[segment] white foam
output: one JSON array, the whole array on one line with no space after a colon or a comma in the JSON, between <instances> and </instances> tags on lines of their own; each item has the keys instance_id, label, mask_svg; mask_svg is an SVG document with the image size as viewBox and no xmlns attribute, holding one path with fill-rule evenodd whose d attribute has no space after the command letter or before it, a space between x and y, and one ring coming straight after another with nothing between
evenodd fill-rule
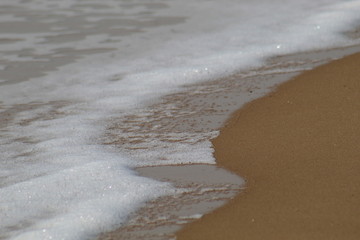
<instances>
[{"instance_id":1,"label":"white foam","mask_svg":"<svg viewBox=\"0 0 360 240\"><path fill-rule=\"evenodd\" d=\"M140 177L136 177L127 169L116 161L99 161L77 166L34 178L30 180L6 187L1 189L1 198L0 202L2 215L2 227L15 229L28 228L25 232L19 234L13 239L81 239L103 231L110 230L117 225L113 223L125 220L127 215L151 196L161 196L169 190L165 184L155 183Z\"/></svg>"},{"instance_id":2,"label":"white foam","mask_svg":"<svg viewBox=\"0 0 360 240\"><path fill-rule=\"evenodd\" d=\"M75 117L68 116L61 119L47 120L54 123L35 122L23 128L23 137L30 137L40 142L30 144L31 150L20 144L16 144L11 151L14 155L7 156L11 167L16 162L18 166L1 174L8 175L13 175L17 177L5 183L0 190L0 207L2 216L1 227L5 235L11 236L15 239L83 239L113 228L126 219L127 215L145 201L161 195L172 193L169 185L136 176L128 167L129 158L116 154L107 153L100 147L84 141L94 135L95 131L86 126L87 120L82 120ZM25 153L29 153L29 156L21 156Z\"/></svg>"},{"instance_id":3,"label":"white foam","mask_svg":"<svg viewBox=\"0 0 360 240\"><path fill-rule=\"evenodd\" d=\"M105 19L131 20L125 28L142 30L135 34L114 36L109 33L94 33L81 40L58 43L46 43L46 37L74 33L75 29L69 29L65 26L52 26L51 30L56 32L0 33L1 38L18 38L23 40L0 45L4 57L7 61L16 63L36 60L36 54L47 56L57 52L61 48L70 48L74 50L116 48L111 53L87 56L69 65L63 66L45 76L13 84L0 86L0 99L2 114L9 114L9 119L1 127L0 149L2 153L0 179L0 218L0 237L19 239L82 239L119 225L127 215L145 201L171 192L171 186L136 176L129 167L165 164L194 163L214 163L210 141L218 132L200 133L176 132L164 133L161 137L172 140L167 142L141 131L140 127L133 125L129 134L123 137L143 139L135 159L113 148L102 145L101 139L109 119L135 113L141 121L146 121L146 114L141 116L144 106L166 94L180 91L184 85L226 76L241 70L261 66L266 58L277 55L312 49L351 45L359 42L347 38L341 33L357 25L360 1L348 1L339 3L335 1L234 1L174 1L166 3L167 7L150 10L140 2L128 10L114 0L108 0L101 3L110 7L106 10L81 8L89 21L83 24L95 24ZM4 0L3 4L13 5L40 13L63 14L63 18L76 16L75 1L70 0L53 3L43 0L25 2ZM166 24L148 23L155 19L175 16L185 19L170 25ZM17 49L33 48L33 54L20 54ZM20 16L10 15L2 18L19 21ZM173 109L164 109L163 114L171 118ZM149 10L148 15L142 15L144 10ZM110 38L118 41L106 42ZM25 10L24 15L31 13Z\"/></svg>"}]
</instances>

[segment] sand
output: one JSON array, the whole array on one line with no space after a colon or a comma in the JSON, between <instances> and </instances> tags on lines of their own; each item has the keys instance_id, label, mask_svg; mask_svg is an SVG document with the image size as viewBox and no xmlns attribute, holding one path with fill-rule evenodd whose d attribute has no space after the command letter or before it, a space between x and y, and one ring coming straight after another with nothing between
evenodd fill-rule
<instances>
[{"instance_id":1,"label":"sand","mask_svg":"<svg viewBox=\"0 0 360 240\"><path fill-rule=\"evenodd\" d=\"M235 113L222 130L220 136L213 141L218 165L230 170L246 179L246 189L228 204L187 226L177 234L177 240L206 239L293 239L317 239L360 239L360 66L360 54L355 54L306 72L278 87L276 91L247 105Z\"/></svg>"}]
</instances>

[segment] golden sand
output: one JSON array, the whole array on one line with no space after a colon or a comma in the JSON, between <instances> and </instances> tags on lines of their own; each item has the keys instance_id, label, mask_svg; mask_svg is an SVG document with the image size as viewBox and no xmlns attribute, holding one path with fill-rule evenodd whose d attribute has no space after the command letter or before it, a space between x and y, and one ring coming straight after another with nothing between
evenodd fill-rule
<instances>
[{"instance_id":1,"label":"golden sand","mask_svg":"<svg viewBox=\"0 0 360 240\"><path fill-rule=\"evenodd\" d=\"M225 206L189 225L177 234L177 240L206 239L250 239L303 240L360 239L360 54L355 54L319 67L283 84L274 92L247 105L236 113L222 130L220 136L213 141L218 165L236 173L247 180L246 190Z\"/></svg>"}]
</instances>

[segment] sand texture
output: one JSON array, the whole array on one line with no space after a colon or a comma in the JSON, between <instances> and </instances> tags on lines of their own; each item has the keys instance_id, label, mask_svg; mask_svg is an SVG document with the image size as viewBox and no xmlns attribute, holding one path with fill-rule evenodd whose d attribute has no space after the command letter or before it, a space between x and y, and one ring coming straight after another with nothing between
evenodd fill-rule
<instances>
[{"instance_id":1,"label":"sand texture","mask_svg":"<svg viewBox=\"0 0 360 240\"><path fill-rule=\"evenodd\" d=\"M228 204L184 228L177 235L177 240L206 239L278 239L305 240L360 239L360 68L360 54L355 54L306 72L278 87L276 91L247 105L233 115L218 137L213 142L218 165L239 174L247 180L246 189Z\"/></svg>"}]
</instances>

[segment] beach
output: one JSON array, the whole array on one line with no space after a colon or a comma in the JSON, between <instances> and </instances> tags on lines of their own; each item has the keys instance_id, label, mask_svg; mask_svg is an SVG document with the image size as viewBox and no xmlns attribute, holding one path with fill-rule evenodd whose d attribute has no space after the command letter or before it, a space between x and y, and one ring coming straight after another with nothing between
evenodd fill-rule
<instances>
[{"instance_id":1,"label":"beach","mask_svg":"<svg viewBox=\"0 0 360 240\"><path fill-rule=\"evenodd\" d=\"M299 203L305 201L301 191L307 181L328 191L339 193L333 185L342 183L352 187L349 171L344 171L346 183L336 179L323 183L317 179L329 172L317 174L315 166L320 165L321 142L313 139L318 135L341 147L345 138L336 135L356 131L333 128L330 132L317 126L316 131L308 130L311 121L299 120L299 126L287 119L296 114L305 118L305 112L320 112L318 125L338 118L321 113L326 109L322 104L304 103L306 107L298 106L300 99L312 100L306 89L297 88L282 105L274 102L278 86L307 71L329 62L360 51L359 18L360 0L345 1L333 0L274 0L270 2L261 0L192 1L188 0L162 1L95 0L89 1L3 0L0 4L0 163L0 239L32 240L45 239L119 239L173 239L177 231L192 222L196 225L229 208L235 217L225 217L237 227L236 239L242 231L238 216L245 208L252 223L259 223L261 214L252 217L252 207L266 213L261 207L276 210L281 213L269 212L267 221L283 223L283 210L274 205L293 207L292 197ZM267 102L253 117L239 118L247 133L228 130L234 135L225 137L224 133L234 120L227 121L239 108L241 114L257 104L263 106L262 101ZM327 106L334 105L334 111L344 113L348 107L342 107L338 94L356 89L348 84L337 83L336 98L326 97ZM309 143L316 153L310 167L301 167L297 149L292 150L285 143L302 148L307 154L312 154L305 143ZM325 152L331 157L352 155L350 149L338 154L334 149ZM310 169L311 177L290 171L286 169ZM290 200L273 203L266 198L275 199L275 195L285 195ZM308 84L318 95L326 87ZM279 106L292 113L275 111L272 106ZM231 162L222 152L242 160ZM295 129L310 139L303 142ZM214 230L223 225L214 222L214 226L204 228ZM239 143L243 153L231 148ZM310 195L315 199L319 193L316 188ZM342 169L348 166L333 159ZM271 130L277 123L282 131ZM270 236L259 224L260 232ZM273 119L273 114L286 119ZM217 209L230 200L230 205ZM325 205L331 205L329 195ZM231 206L239 201L234 210ZM340 217L334 224L342 222ZM280 232L275 226L273 232ZM245 200L252 204L249 208Z\"/></svg>"},{"instance_id":2,"label":"beach","mask_svg":"<svg viewBox=\"0 0 360 240\"><path fill-rule=\"evenodd\" d=\"M177 234L177 239L329 239L358 239L360 235L360 210L358 206L360 195L360 151L358 146L360 133L360 90L360 68L359 70L360 54L355 54L308 71L281 85L273 92L248 104L236 112L222 129L219 136L213 142L217 164L245 178L246 182L245 190L227 204L187 226Z\"/></svg>"}]
</instances>

